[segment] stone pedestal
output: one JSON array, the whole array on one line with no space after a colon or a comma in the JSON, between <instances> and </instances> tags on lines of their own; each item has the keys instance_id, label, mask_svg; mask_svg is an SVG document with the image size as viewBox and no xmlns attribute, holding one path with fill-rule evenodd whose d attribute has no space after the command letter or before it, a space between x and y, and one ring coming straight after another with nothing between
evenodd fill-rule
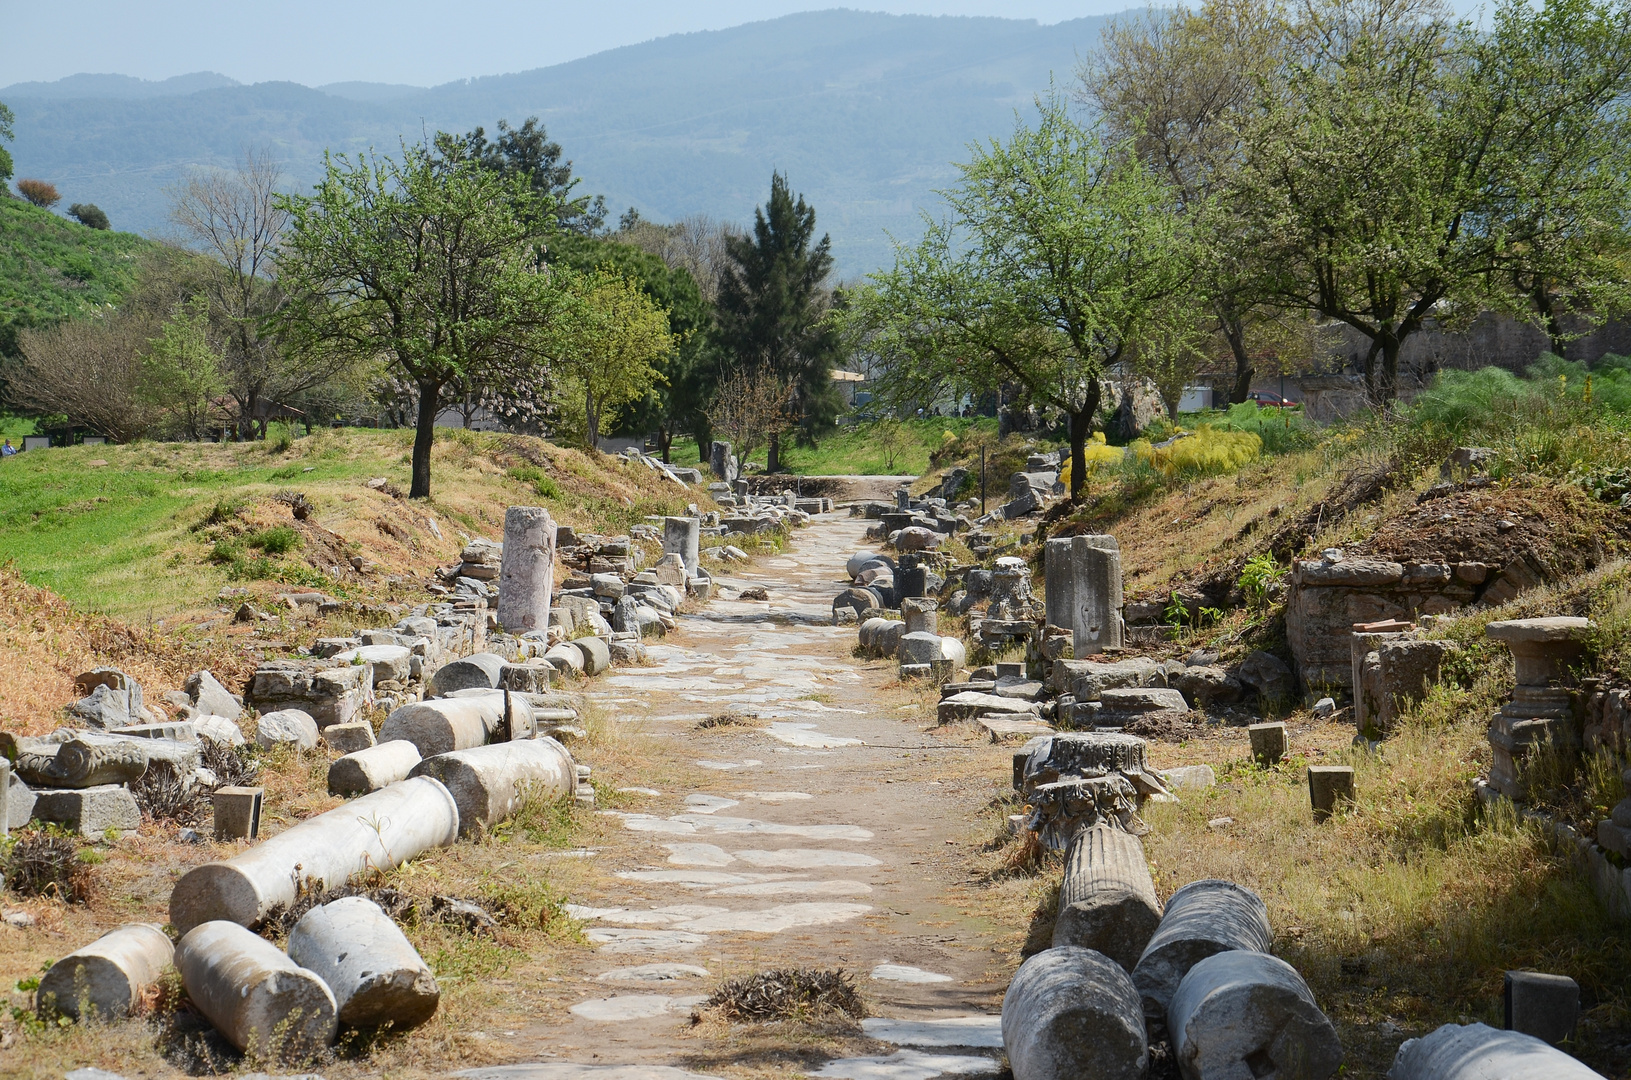
<instances>
[{"instance_id":1,"label":"stone pedestal","mask_svg":"<svg viewBox=\"0 0 1631 1080\"><path fill-rule=\"evenodd\" d=\"M1250 725L1248 731L1253 759L1263 765L1268 766L1278 763L1285 755L1288 745L1287 729L1284 722L1270 722Z\"/></svg>"},{"instance_id":2,"label":"stone pedestal","mask_svg":"<svg viewBox=\"0 0 1631 1080\"><path fill-rule=\"evenodd\" d=\"M1378 691L1380 660L1377 650L1380 643L1400 639L1412 624L1401 622L1354 624L1351 639L1353 706L1353 714L1356 726L1360 732L1366 731L1380 710Z\"/></svg>"},{"instance_id":3,"label":"stone pedestal","mask_svg":"<svg viewBox=\"0 0 1631 1080\"><path fill-rule=\"evenodd\" d=\"M667 517L664 521L663 550L665 554L677 554L681 557L687 577L694 577L698 571L700 520L692 517Z\"/></svg>"},{"instance_id":4,"label":"stone pedestal","mask_svg":"<svg viewBox=\"0 0 1631 1080\"><path fill-rule=\"evenodd\" d=\"M519 634L532 630L544 630L548 625L556 546L556 527L548 511L541 507L514 506L507 509L505 520L505 537L500 574L500 589L497 615L500 626L509 633Z\"/></svg>"},{"instance_id":5,"label":"stone pedestal","mask_svg":"<svg viewBox=\"0 0 1631 1080\"><path fill-rule=\"evenodd\" d=\"M1504 978L1503 999L1505 1029L1531 1035L1553 1045L1563 1042L1574 1033L1579 1008L1579 987L1575 980L1566 976L1525 971L1507 971Z\"/></svg>"},{"instance_id":6,"label":"stone pedestal","mask_svg":"<svg viewBox=\"0 0 1631 1080\"><path fill-rule=\"evenodd\" d=\"M1327 820L1333 815L1339 803L1352 803L1354 799L1354 769L1348 766L1308 766L1307 773L1312 808L1315 821L1320 822Z\"/></svg>"},{"instance_id":7,"label":"stone pedestal","mask_svg":"<svg viewBox=\"0 0 1631 1080\"><path fill-rule=\"evenodd\" d=\"M1556 617L1492 622L1485 628L1488 637L1506 643L1514 656L1516 680L1512 700L1496 714L1487 733L1492 752L1489 786L1518 802L1529 794L1521 774L1523 762L1536 747L1547 746L1564 755L1578 754L1581 744L1580 722L1573 709L1571 692L1547 685L1567 672L1567 667L1584 653L1585 638L1594 625L1585 618Z\"/></svg>"},{"instance_id":8,"label":"stone pedestal","mask_svg":"<svg viewBox=\"0 0 1631 1080\"><path fill-rule=\"evenodd\" d=\"M901 610L905 627L904 632L908 634L921 632L937 634L938 612L938 602L932 599L920 599L903 598L901 602Z\"/></svg>"},{"instance_id":9,"label":"stone pedestal","mask_svg":"<svg viewBox=\"0 0 1631 1080\"><path fill-rule=\"evenodd\" d=\"M257 838L263 799L263 789L259 787L226 786L216 789L212 796L214 811L214 832L216 840L251 839Z\"/></svg>"},{"instance_id":10,"label":"stone pedestal","mask_svg":"<svg viewBox=\"0 0 1631 1080\"><path fill-rule=\"evenodd\" d=\"M1124 631L1121 612L1123 604L1122 579L1117 540L1110 535L1084 535L1048 541L1044 549L1045 599L1046 625L1071 628L1073 656L1077 659L1123 646Z\"/></svg>"}]
</instances>

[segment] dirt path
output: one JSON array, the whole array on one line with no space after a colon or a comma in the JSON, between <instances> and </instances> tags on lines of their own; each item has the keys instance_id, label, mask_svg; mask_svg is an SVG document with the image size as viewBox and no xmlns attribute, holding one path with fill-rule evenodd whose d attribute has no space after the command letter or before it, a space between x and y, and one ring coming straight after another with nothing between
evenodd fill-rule
<instances>
[{"instance_id":1,"label":"dirt path","mask_svg":"<svg viewBox=\"0 0 1631 1080\"><path fill-rule=\"evenodd\" d=\"M479 1070L478 1075L568 1077L581 1071L558 1063L667 1065L715 1072L815 1064L841 1045L893 1056L876 1064L845 1062L822 1075L909 1077L993 1071L996 1015L1011 964L997 940L1013 931L971 912L959 894L968 884L967 854L991 833L984 808L997 793L1008 751L991 746L957 745L924 732L922 692L897 686L893 665L853 659L854 628L830 626L830 599L843 585L843 563L862 542L865 521L829 513L796 534L790 551L736 577L720 577L722 595L650 650L654 663L597 680L588 696L616 722L643 731L659 749L650 772L659 786L623 792L623 808L600 812L621 825L592 855L594 885L571 896L594 949L575 965L576 1003L515 1035L514 1047L551 1068ZM855 974L876 1018L866 1021L867 1042L781 1048L691 1029L690 1008L722 977L787 966L843 968ZM699 721L730 712L752 717L741 723L698 729ZM751 584L767 588L769 603L729 599ZM942 1021L924 1028L889 1026L897 1020Z\"/></svg>"}]
</instances>

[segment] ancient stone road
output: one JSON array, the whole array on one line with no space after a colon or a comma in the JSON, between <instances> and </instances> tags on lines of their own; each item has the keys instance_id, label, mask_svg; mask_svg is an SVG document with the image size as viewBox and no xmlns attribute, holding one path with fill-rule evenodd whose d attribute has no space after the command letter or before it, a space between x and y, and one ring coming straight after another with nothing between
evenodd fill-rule
<instances>
[{"instance_id":1,"label":"ancient stone road","mask_svg":"<svg viewBox=\"0 0 1631 1080\"><path fill-rule=\"evenodd\" d=\"M781 966L841 967L856 973L878 1016L865 1022L867 1033L892 1044L881 1057L830 1062L818 1075L916 1080L947 1073L992 1073L1000 1040L996 1011L1008 972L992 941L1001 928L962 914L948 888L967 876L955 857L978 837L977 813L999 788L992 778L1007 751L990 746L957 748L923 731L922 709L896 689L892 665L854 660L855 627L830 625L830 599L845 586L843 563L863 542L865 521L829 513L796 533L790 553L761 562L752 572L718 579L727 597L753 584L767 588L769 603L716 598L703 612L683 616L678 632L650 647L652 666L622 669L593 683L589 696L617 723L632 723L680 749L683 765L666 774L684 779L667 790L638 789L616 814L632 843L596 855L620 885L613 896L573 907L596 950L580 975L594 990L526 1042L557 1047L549 1066L475 1070L468 1075L567 1078L579 1071L559 1063L726 1068L732 1060L693 1039L675 1043L693 1005L719 978ZM745 726L698 732L697 721L731 711L753 716Z\"/></svg>"}]
</instances>

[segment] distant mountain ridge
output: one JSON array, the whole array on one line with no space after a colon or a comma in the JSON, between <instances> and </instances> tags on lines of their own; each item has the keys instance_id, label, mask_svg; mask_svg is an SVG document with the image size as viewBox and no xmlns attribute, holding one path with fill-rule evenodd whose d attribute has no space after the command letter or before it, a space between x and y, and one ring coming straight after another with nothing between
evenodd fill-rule
<instances>
[{"instance_id":1,"label":"distant mountain ridge","mask_svg":"<svg viewBox=\"0 0 1631 1080\"><path fill-rule=\"evenodd\" d=\"M450 83L426 89L354 82L314 89L283 81L240 86L224 76L202 73L151 83L122 76L77 76L51 84L18 84L0 93L17 115L16 173L54 181L68 201L94 201L110 214L115 228L162 233L167 209L164 188L198 167L231 165L249 145L268 145L284 164L291 188L305 188L319 177L323 151L392 153L425 131L464 129L537 115L573 160L585 192L604 193L616 213L631 205L651 219L672 220L694 211L745 224L768 192L770 171L779 168L814 205L844 274L864 273L890 260L889 232L905 240L918 235L918 210L938 204L933 191L953 183L969 142L1004 136L1051 78L1067 85L1081 56L1095 48L1106 16L1046 26L1024 20L889 15L833 10L793 15L725 30L674 35L535 70Z\"/></svg>"}]
</instances>

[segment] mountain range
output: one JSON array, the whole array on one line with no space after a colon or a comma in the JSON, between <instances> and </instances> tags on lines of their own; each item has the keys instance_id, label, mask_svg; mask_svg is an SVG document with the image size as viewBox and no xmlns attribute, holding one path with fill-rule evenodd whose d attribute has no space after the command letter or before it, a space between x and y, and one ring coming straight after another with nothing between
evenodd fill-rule
<instances>
[{"instance_id":1,"label":"mountain range","mask_svg":"<svg viewBox=\"0 0 1631 1080\"><path fill-rule=\"evenodd\" d=\"M905 16L828 9L720 30L674 35L547 67L429 87L342 82L315 89L284 81L243 85L208 71L152 82L119 75L77 75L51 83L19 83L0 90L0 99L16 113L16 174L53 181L68 202L98 203L119 229L161 235L166 231L167 188L194 169L231 166L250 147L268 147L283 165L289 190L305 190L321 175L324 151L396 153L401 143L438 130L459 131L537 116L572 161L585 193L604 193L614 215L631 206L650 219L667 222L697 212L744 225L768 193L771 170L781 170L815 208L844 276L866 272L890 261L891 239L915 239L922 210L938 207L935 191L953 184L970 143L1005 136L1051 81L1068 88L1080 59L1096 47L1105 15L1050 25L996 18Z\"/></svg>"}]
</instances>

